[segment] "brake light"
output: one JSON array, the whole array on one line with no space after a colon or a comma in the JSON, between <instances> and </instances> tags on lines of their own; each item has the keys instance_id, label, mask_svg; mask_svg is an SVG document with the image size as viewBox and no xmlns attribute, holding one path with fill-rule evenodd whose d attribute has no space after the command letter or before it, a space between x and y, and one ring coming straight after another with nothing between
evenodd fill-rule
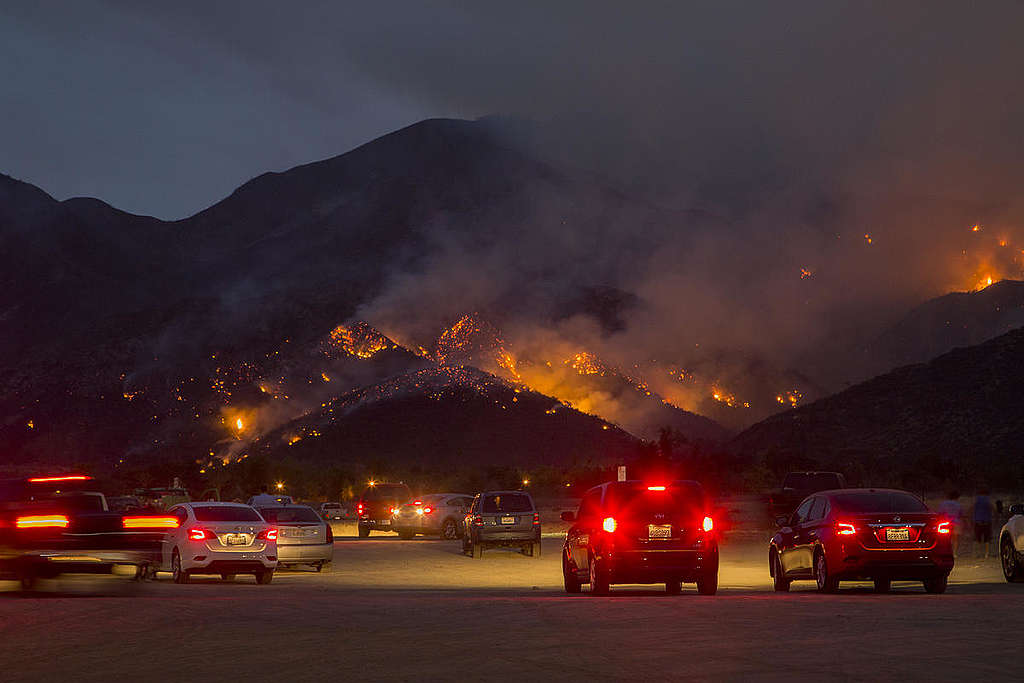
<instances>
[{"instance_id":1,"label":"brake light","mask_svg":"<svg viewBox=\"0 0 1024 683\"><path fill-rule=\"evenodd\" d=\"M603 530L609 533L614 533L617 527L617 523L615 519L611 517L608 517L603 520L602 526Z\"/></svg>"},{"instance_id":2,"label":"brake light","mask_svg":"<svg viewBox=\"0 0 1024 683\"><path fill-rule=\"evenodd\" d=\"M423 508L422 509L424 514L428 514L432 513L433 509L430 507L425 507Z\"/></svg>"},{"instance_id":3,"label":"brake light","mask_svg":"<svg viewBox=\"0 0 1024 683\"><path fill-rule=\"evenodd\" d=\"M389 510L392 515L397 514L398 512L398 508L396 507L390 507Z\"/></svg>"},{"instance_id":4,"label":"brake light","mask_svg":"<svg viewBox=\"0 0 1024 683\"><path fill-rule=\"evenodd\" d=\"M411 504L416 505L422 505L422 501L420 500L416 500Z\"/></svg>"},{"instance_id":5,"label":"brake light","mask_svg":"<svg viewBox=\"0 0 1024 683\"><path fill-rule=\"evenodd\" d=\"M647 489L649 491L664 491L666 490L666 486L648 486Z\"/></svg>"},{"instance_id":6,"label":"brake light","mask_svg":"<svg viewBox=\"0 0 1024 683\"><path fill-rule=\"evenodd\" d=\"M326 542L333 543L334 539L333 531L331 525L327 523L326 528Z\"/></svg>"},{"instance_id":7,"label":"brake light","mask_svg":"<svg viewBox=\"0 0 1024 683\"><path fill-rule=\"evenodd\" d=\"M20 529L33 528L67 528L69 525L69 520L66 515L40 515L17 517L15 526Z\"/></svg>"},{"instance_id":8,"label":"brake light","mask_svg":"<svg viewBox=\"0 0 1024 683\"><path fill-rule=\"evenodd\" d=\"M278 538L278 529L274 528L268 528L261 531L257 536L258 540L259 539L276 542Z\"/></svg>"},{"instance_id":9,"label":"brake light","mask_svg":"<svg viewBox=\"0 0 1024 683\"><path fill-rule=\"evenodd\" d=\"M540 518L539 513L535 512L533 515L533 525L539 525L540 523Z\"/></svg>"},{"instance_id":10,"label":"brake light","mask_svg":"<svg viewBox=\"0 0 1024 683\"><path fill-rule=\"evenodd\" d=\"M712 517L708 516L704 516L702 523L702 527L705 532L710 532L713 530L714 526Z\"/></svg>"},{"instance_id":11,"label":"brake light","mask_svg":"<svg viewBox=\"0 0 1024 683\"><path fill-rule=\"evenodd\" d=\"M936 529L937 533L942 534L951 534L951 522L945 521L938 524Z\"/></svg>"},{"instance_id":12,"label":"brake light","mask_svg":"<svg viewBox=\"0 0 1024 683\"><path fill-rule=\"evenodd\" d=\"M86 481L92 479L90 476L80 475L68 475L66 476L38 477L29 478L28 482L33 483L62 482L65 481Z\"/></svg>"},{"instance_id":13,"label":"brake light","mask_svg":"<svg viewBox=\"0 0 1024 683\"><path fill-rule=\"evenodd\" d=\"M206 540L212 538L212 534L204 529L190 529L188 532L188 539L192 541L201 541Z\"/></svg>"},{"instance_id":14,"label":"brake light","mask_svg":"<svg viewBox=\"0 0 1024 683\"><path fill-rule=\"evenodd\" d=\"M483 517L478 515L473 517L472 522L473 526L483 526Z\"/></svg>"},{"instance_id":15,"label":"brake light","mask_svg":"<svg viewBox=\"0 0 1024 683\"><path fill-rule=\"evenodd\" d=\"M357 505L357 514L361 517L364 513L364 503L360 502Z\"/></svg>"},{"instance_id":16,"label":"brake light","mask_svg":"<svg viewBox=\"0 0 1024 683\"><path fill-rule=\"evenodd\" d=\"M122 525L124 529L167 528L177 528L181 525L179 521L176 517L170 516L130 516L122 519Z\"/></svg>"},{"instance_id":17,"label":"brake light","mask_svg":"<svg viewBox=\"0 0 1024 683\"><path fill-rule=\"evenodd\" d=\"M836 525L836 533L839 535L852 535L856 534L856 527L852 524L848 523L838 522Z\"/></svg>"}]
</instances>

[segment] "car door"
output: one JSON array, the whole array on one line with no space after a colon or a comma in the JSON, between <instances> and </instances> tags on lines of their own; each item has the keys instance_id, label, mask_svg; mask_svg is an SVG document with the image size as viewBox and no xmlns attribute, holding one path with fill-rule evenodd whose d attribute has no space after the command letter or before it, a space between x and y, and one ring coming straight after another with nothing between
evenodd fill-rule
<instances>
[{"instance_id":1,"label":"car door","mask_svg":"<svg viewBox=\"0 0 1024 683\"><path fill-rule=\"evenodd\" d=\"M590 538L596 527L596 521L600 514L601 500L603 489L597 488L586 493L581 501L574 524L570 528L567 534L567 542L571 559L577 568L583 570L589 570L589 562Z\"/></svg>"},{"instance_id":2,"label":"car door","mask_svg":"<svg viewBox=\"0 0 1024 683\"><path fill-rule=\"evenodd\" d=\"M477 494L472 500L468 512L463 516L464 532L466 538L470 538L470 536L472 525L472 519L479 511L481 503L481 494Z\"/></svg>"},{"instance_id":3,"label":"car door","mask_svg":"<svg viewBox=\"0 0 1024 683\"><path fill-rule=\"evenodd\" d=\"M814 498L806 498L797 508L790 517L789 523L780 530L779 554L781 563L786 576L802 573L807 567L803 567L800 555L800 546L802 541L801 526L808 515Z\"/></svg>"},{"instance_id":4,"label":"car door","mask_svg":"<svg viewBox=\"0 0 1024 683\"><path fill-rule=\"evenodd\" d=\"M800 569L806 571L811 571L813 566L814 552L816 547L819 543L826 513L827 499L821 496L814 496L807 517L800 525L798 534L799 542L798 554Z\"/></svg>"},{"instance_id":5,"label":"car door","mask_svg":"<svg viewBox=\"0 0 1024 683\"><path fill-rule=\"evenodd\" d=\"M171 563L171 558L173 550L178 545L180 540L187 531L190 525L189 508L184 505L177 505L168 510L168 514L172 515L178 520L178 527L174 529L170 529L164 536L161 543L161 563L162 569L169 570Z\"/></svg>"}]
</instances>

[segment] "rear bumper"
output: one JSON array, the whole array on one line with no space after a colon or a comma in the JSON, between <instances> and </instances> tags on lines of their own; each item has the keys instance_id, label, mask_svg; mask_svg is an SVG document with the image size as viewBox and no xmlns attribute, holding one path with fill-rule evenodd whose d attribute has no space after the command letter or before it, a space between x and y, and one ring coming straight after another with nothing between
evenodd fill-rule
<instances>
[{"instance_id":1,"label":"rear bumper","mask_svg":"<svg viewBox=\"0 0 1024 683\"><path fill-rule=\"evenodd\" d=\"M717 572L719 561L717 548L704 548L685 550L664 550L650 549L630 551L611 551L601 556L608 569L610 583L658 583L666 581L677 581L694 582L704 575Z\"/></svg>"},{"instance_id":2,"label":"rear bumper","mask_svg":"<svg viewBox=\"0 0 1024 683\"><path fill-rule=\"evenodd\" d=\"M154 559L153 554L146 552L73 550L63 551L40 550L3 555L0 559L0 578L16 579L25 577L54 578L63 574L113 574L115 566L137 567L152 563Z\"/></svg>"},{"instance_id":3,"label":"rear bumper","mask_svg":"<svg viewBox=\"0 0 1024 683\"><path fill-rule=\"evenodd\" d=\"M531 530L525 531L478 531L473 533L474 542L482 546L520 545L524 543L540 542L541 532L539 526Z\"/></svg>"},{"instance_id":4,"label":"rear bumper","mask_svg":"<svg viewBox=\"0 0 1024 683\"><path fill-rule=\"evenodd\" d=\"M259 561L235 560L215 560L201 567L191 567L187 570L189 574L233 574L261 572L275 570L277 562L268 563Z\"/></svg>"},{"instance_id":5,"label":"rear bumper","mask_svg":"<svg viewBox=\"0 0 1024 683\"><path fill-rule=\"evenodd\" d=\"M397 531L392 520L360 519L358 522L359 527L379 531ZM380 522L387 521L388 523L384 524Z\"/></svg>"},{"instance_id":6,"label":"rear bumper","mask_svg":"<svg viewBox=\"0 0 1024 683\"><path fill-rule=\"evenodd\" d=\"M948 575L953 570L954 560L952 554L936 552L904 551L874 551L862 550L845 555L836 570L836 575L842 579L873 579L877 578L893 580L920 580Z\"/></svg>"},{"instance_id":7,"label":"rear bumper","mask_svg":"<svg viewBox=\"0 0 1024 683\"><path fill-rule=\"evenodd\" d=\"M189 556L182 555L182 566L185 571L196 574L239 573L270 570L276 569L278 563L277 552L275 548L271 554L256 551L244 553L240 552L214 552L203 550L197 550Z\"/></svg>"},{"instance_id":8,"label":"rear bumper","mask_svg":"<svg viewBox=\"0 0 1024 683\"><path fill-rule=\"evenodd\" d=\"M296 563L328 563L332 561L334 549L333 542L323 544L313 544L277 545L277 555L279 564Z\"/></svg>"}]
</instances>

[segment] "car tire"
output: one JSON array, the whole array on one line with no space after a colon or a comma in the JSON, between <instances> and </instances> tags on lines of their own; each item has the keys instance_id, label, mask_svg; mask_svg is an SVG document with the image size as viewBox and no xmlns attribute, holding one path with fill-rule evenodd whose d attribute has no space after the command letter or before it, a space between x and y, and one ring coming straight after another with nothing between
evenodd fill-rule
<instances>
[{"instance_id":1,"label":"car tire","mask_svg":"<svg viewBox=\"0 0 1024 683\"><path fill-rule=\"evenodd\" d=\"M445 540L454 540L458 538L458 528L454 520L449 518L442 523L440 534L441 538Z\"/></svg>"},{"instance_id":2,"label":"car tire","mask_svg":"<svg viewBox=\"0 0 1024 683\"><path fill-rule=\"evenodd\" d=\"M666 589L666 593L670 595L680 595L682 591L682 581L668 581L665 583Z\"/></svg>"},{"instance_id":3,"label":"car tire","mask_svg":"<svg viewBox=\"0 0 1024 683\"><path fill-rule=\"evenodd\" d=\"M179 584L185 584L189 583L190 577L188 572L182 569L179 550L175 548L172 553L171 566L171 572L174 583Z\"/></svg>"},{"instance_id":4,"label":"car tire","mask_svg":"<svg viewBox=\"0 0 1024 683\"><path fill-rule=\"evenodd\" d=\"M923 580L923 584L926 592L934 594L940 594L945 592L948 584L948 575L941 576Z\"/></svg>"},{"instance_id":5,"label":"car tire","mask_svg":"<svg viewBox=\"0 0 1024 683\"><path fill-rule=\"evenodd\" d=\"M262 585L270 584L272 582L274 574L274 570L266 570L268 571L257 572L254 574L257 584Z\"/></svg>"},{"instance_id":6,"label":"car tire","mask_svg":"<svg viewBox=\"0 0 1024 683\"><path fill-rule=\"evenodd\" d=\"M827 560L823 551L818 551L815 556L815 569L814 574L819 592L826 593L834 593L838 590L839 580L832 576L828 567Z\"/></svg>"},{"instance_id":7,"label":"car tire","mask_svg":"<svg viewBox=\"0 0 1024 683\"><path fill-rule=\"evenodd\" d=\"M322 571L324 566L324 562L319 562L315 564L314 563L314 568L317 573L323 572Z\"/></svg>"},{"instance_id":8,"label":"car tire","mask_svg":"<svg viewBox=\"0 0 1024 683\"><path fill-rule=\"evenodd\" d=\"M409 540L413 539L415 535L413 532L405 530L401 530L397 532L400 539L403 540Z\"/></svg>"},{"instance_id":9,"label":"car tire","mask_svg":"<svg viewBox=\"0 0 1024 683\"><path fill-rule=\"evenodd\" d=\"M773 587L776 592L788 592L792 582L786 578L778 554L773 552L770 559L773 582Z\"/></svg>"},{"instance_id":10,"label":"car tire","mask_svg":"<svg viewBox=\"0 0 1024 683\"><path fill-rule=\"evenodd\" d=\"M370 529L359 524L358 529L358 537L362 539L364 538L368 538L370 533Z\"/></svg>"},{"instance_id":11,"label":"car tire","mask_svg":"<svg viewBox=\"0 0 1024 683\"><path fill-rule=\"evenodd\" d=\"M482 559L483 552L484 548L481 543L471 543L472 555L474 559Z\"/></svg>"},{"instance_id":12,"label":"car tire","mask_svg":"<svg viewBox=\"0 0 1024 683\"><path fill-rule=\"evenodd\" d=\"M890 592L891 588L891 579L874 579L873 583L874 585L874 593L886 593Z\"/></svg>"},{"instance_id":13,"label":"car tire","mask_svg":"<svg viewBox=\"0 0 1024 683\"><path fill-rule=\"evenodd\" d=\"M464 535L462 539L462 551L463 555L471 555L471 547L468 536Z\"/></svg>"},{"instance_id":14,"label":"car tire","mask_svg":"<svg viewBox=\"0 0 1024 683\"><path fill-rule=\"evenodd\" d=\"M1010 537L1006 536L1002 540L1000 546L1000 556L1002 568L1005 580L1010 583L1024 582L1024 571L1018 562L1016 550Z\"/></svg>"},{"instance_id":15,"label":"car tire","mask_svg":"<svg viewBox=\"0 0 1024 683\"><path fill-rule=\"evenodd\" d=\"M698 578L697 583L697 587L699 595L714 595L717 593L718 585L718 573L717 570L712 572L708 572Z\"/></svg>"},{"instance_id":16,"label":"car tire","mask_svg":"<svg viewBox=\"0 0 1024 683\"><path fill-rule=\"evenodd\" d=\"M607 571L604 566L604 562L601 561L592 554L589 561L590 587L590 593L593 595L607 595L610 590L610 583L608 577Z\"/></svg>"},{"instance_id":17,"label":"car tire","mask_svg":"<svg viewBox=\"0 0 1024 683\"><path fill-rule=\"evenodd\" d=\"M230 582L235 580L236 575L232 573L223 573L219 576L221 576L222 581Z\"/></svg>"},{"instance_id":18,"label":"car tire","mask_svg":"<svg viewBox=\"0 0 1024 683\"><path fill-rule=\"evenodd\" d=\"M566 593L577 594L581 592L581 583L575 571L571 568L567 557L563 554L562 560L563 580L564 589Z\"/></svg>"},{"instance_id":19,"label":"car tire","mask_svg":"<svg viewBox=\"0 0 1024 683\"><path fill-rule=\"evenodd\" d=\"M531 545L530 557L540 558L542 550L540 542L533 542Z\"/></svg>"}]
</instances>

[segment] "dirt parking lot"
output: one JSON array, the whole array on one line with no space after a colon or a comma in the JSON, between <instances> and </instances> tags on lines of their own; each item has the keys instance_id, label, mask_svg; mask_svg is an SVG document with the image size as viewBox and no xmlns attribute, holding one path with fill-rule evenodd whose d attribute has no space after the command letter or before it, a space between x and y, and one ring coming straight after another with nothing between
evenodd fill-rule
<instances>
[{"instance_id":1,"label":"dirt parking lot","mask_svg":"<svg viewBox=\"0 0 1024 683\"><path fill-rule=\"evenodd\" d=\"M9 590L0 595L0 680L354 680L610 679L777 680L798 678L895 680L1018 679L1024 585L1004 584L997 562L961 559L945 595L926 595L919 584L896 584L891 595L873 595L868 584L845 584L838 595L818 595L810 582L795 584L791 594L771 593L765 558L765 538L758 534L732 535L723 543L719 595L702 597L690 586L675 598L656 587L614 587L611 597L563 594L556 533L544 539L544 556L532 559L511 551L490 551L479 561L461 555L459 544L423 539L408 541L376 534L369 539L338 538L334 565L323 572L279 572L270 586L257 586L249 576L231 583L201 576L191 585L175 585L166 577L139 585L120 578L53 581L32 595ZM345 524L337 532L355 534Z\"/></svg>"}]
</instances>

